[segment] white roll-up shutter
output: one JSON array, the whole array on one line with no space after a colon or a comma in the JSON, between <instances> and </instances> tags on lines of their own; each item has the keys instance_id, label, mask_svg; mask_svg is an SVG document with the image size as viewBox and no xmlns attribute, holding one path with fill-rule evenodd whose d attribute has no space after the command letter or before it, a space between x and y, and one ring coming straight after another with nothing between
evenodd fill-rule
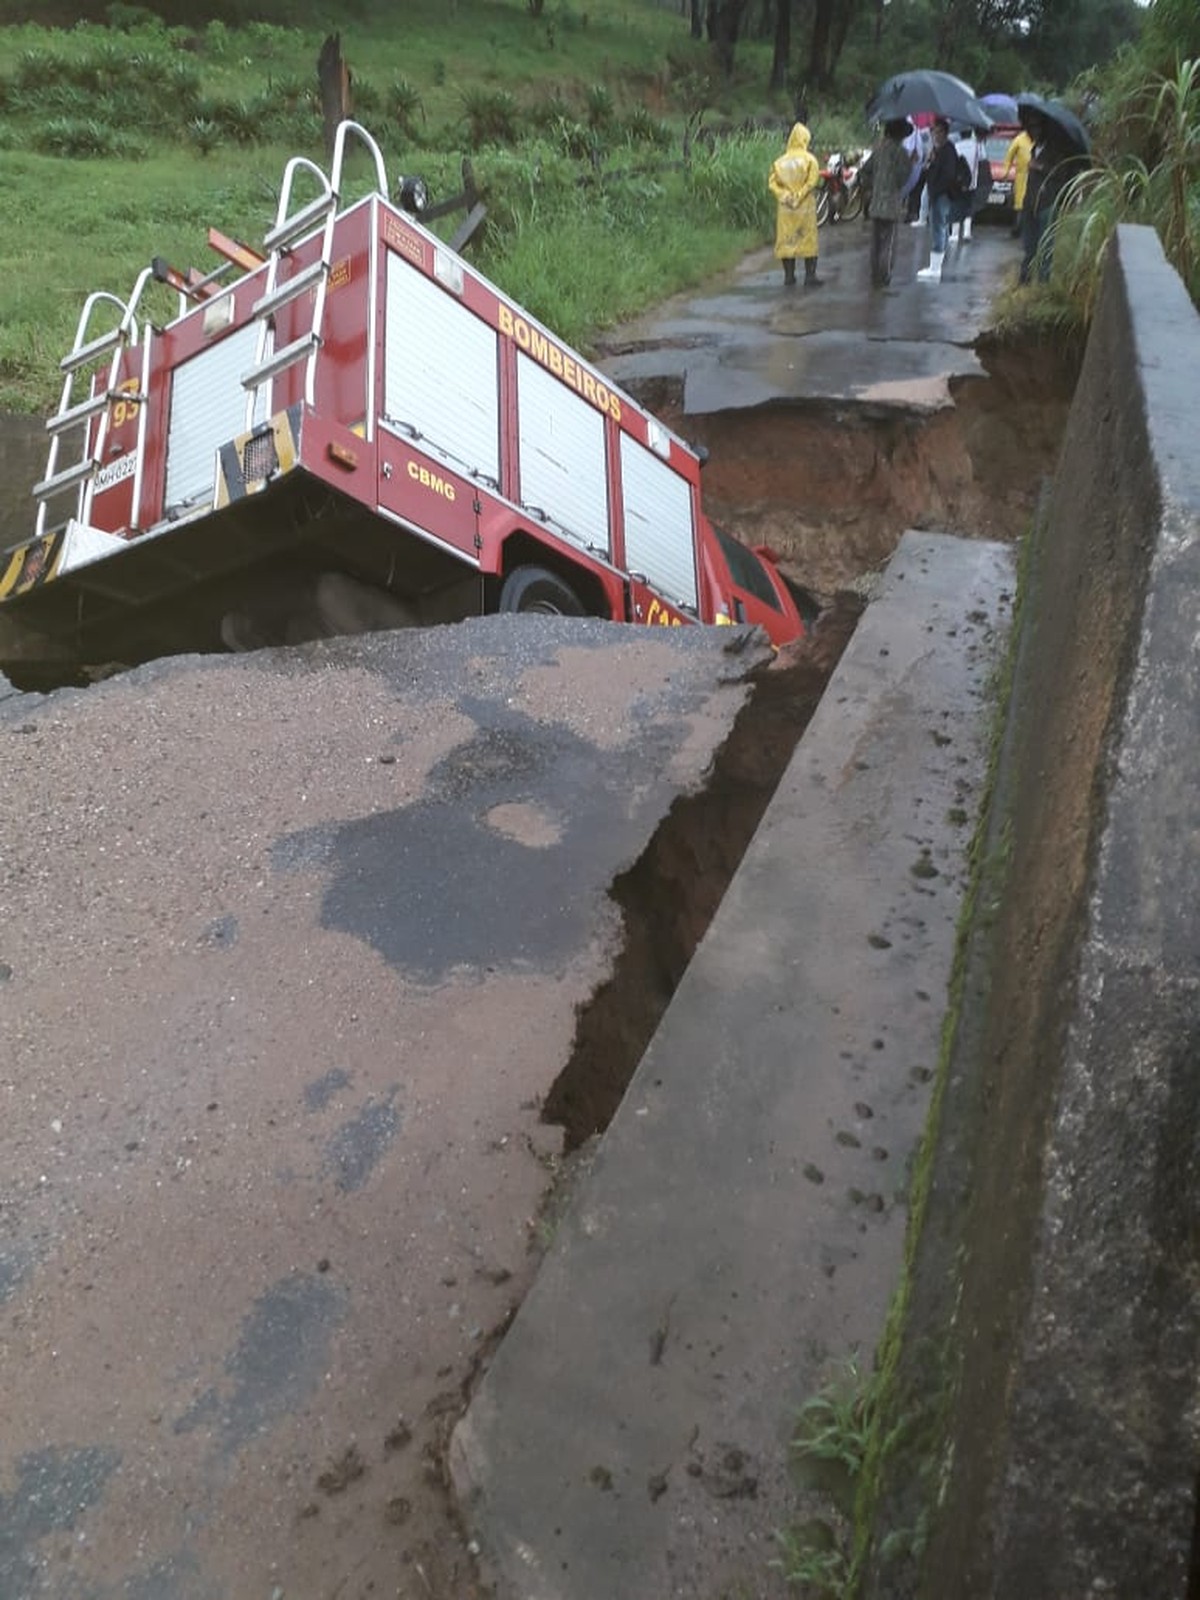
<instances>
[{"instance_id":1,"label":"white roll-up shutter","mask_svg":"<svg viewBox=\"0 0 1200 1600\"><path fill-rule=\"evenodd\" d=\"M691 487L670 466L627 434L621 434L621 456L625 535L626 564L629 571L643 575L651 587L676 604L695 610L698 604Z\"/></svg>"},{"instance_id":2,"label":"white roll-up shutter","mask_svg":"<svg viewBox=\"0 0 1200 1600\"><path fill-rule=\"evenodd\" d=\"M456 467L499 485L499 403L497 334L460 301L392 252L388 252L384 384L384 416L414 438L423 449L430 446Z\"/></svg>"},{"instance_id":3,"label":"white roll-up shutter","mask_svg":"<svg viewBox=\"0 0 1200 1600\"><path fill-rule=\"evenodd\" d=\"M172 379L166 467L165 506L167 510L202 504L214 491L216 453L219 447L246 431L247 392L240 380L255 365L258 324L249 323L203 350L177 369ZM265 419L266 389L259 390L254 423Z\"/></svg>"},{"instance_id":4,"label":"white roll-up shutter","mask_svg":"<svg viewBox=\"0 0 1200 1600\"><path fill-rule=\"evenodd\" d=\"M589 548L609 554L610 549L604 419L597 410L528 356L518 353L518 395L521 502L527 508Z\"/></svg>"}]
</instances>

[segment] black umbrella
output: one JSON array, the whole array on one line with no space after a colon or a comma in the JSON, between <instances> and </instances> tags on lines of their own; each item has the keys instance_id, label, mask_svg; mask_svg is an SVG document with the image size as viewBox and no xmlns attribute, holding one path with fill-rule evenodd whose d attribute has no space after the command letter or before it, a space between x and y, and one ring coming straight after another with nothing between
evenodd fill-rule
<instances>
[{"instance_id":1,"label":"black umbrella","mask_svg":"<svg viewBox=\"0 0 1200 1600\"><path fill-rule=\"evenodd\" d=\"M1069 144L1084 154L1090 154L1091 145L1089 136L1077 115L1059 101L1045 99L1035 94L1030 93L1017 96L1017 102L1022 122L1026 121L1027 113L1035 112L1048 122L1053 123Z\"/></svg>"},{"instance_id":2,"label":"black umbrella","mask_svg":"<svg viewBox=\"0 0 1200 1600\"><path fill-rule=\"evenodd\" d=\"M883 83L868 103L866 112L869 122L880 122L921 113L932 113L977 127L990 128L994 121L969 84L947 73L931 69L918 70L895 74Z\"/></svg>"}]
</instances>

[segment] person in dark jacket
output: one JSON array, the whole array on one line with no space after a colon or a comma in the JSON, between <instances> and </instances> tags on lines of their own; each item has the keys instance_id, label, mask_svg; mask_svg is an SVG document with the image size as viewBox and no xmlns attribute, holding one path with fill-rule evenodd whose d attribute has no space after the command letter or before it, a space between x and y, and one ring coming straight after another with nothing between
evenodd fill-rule
<instances>
[{"instance_id":1,"label":"person in dark jacket","mask_svg":"<svg viewBox=\"0 0 1200 1600\"><path fill-rule=\"evenodd\" d=\"M871 240L871 278L874 287L888 286L891 279L897 225L904 211L906 190L911 178L912 158L905 142L913 127L905 118L885 122L882 136L872 155Z\"/></svg>"},{"instance_id":2,"label":"person in dark jacket","mask_svg":"<svg viewBox=\"0 0 1200 1600\"><path fill-rule=\"evenodd\" d=\"M946 118L937 118L933 125L933 143L926 169L926 188L929 196L931 237L931 254L929 264L917 273L917 278L924 281L940 281L946 248L952 199L957 187L957 151L949 140L949 124Z\"/></svg>"},{"instance_id":3,"label":"person in dark jacket","mask_svg":"<svg viewBox=\"0 0 1200 1600\"><path fill-rule=\"evenodd\" d=\"M1026 126L1033 143L1028 170L1024 204L1021 214L1021 233L1023 248L1020 283L1029 283L1036 266L1038 281L1049 281L1052 264L1052 235L1049 231L1062 193L1075 175L1086 165L1086 160L1051 121L1031 112L1026 118Z\"/></svg>"}]
</instances>

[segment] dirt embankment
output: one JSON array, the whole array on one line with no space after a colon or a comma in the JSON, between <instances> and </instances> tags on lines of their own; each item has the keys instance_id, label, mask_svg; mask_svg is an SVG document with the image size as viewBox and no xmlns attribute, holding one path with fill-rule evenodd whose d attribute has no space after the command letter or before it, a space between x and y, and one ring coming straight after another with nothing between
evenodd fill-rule
<instances>
[{"instance_id":1,"label":"dirt embankment","mask_svg":"<svg viewBox=\"0 0 1200 1600\"><path fill-rule=\"evenodd\" d=\"M953 382L954 406L931 415L870 407L782 405L700 417L682 415L678 395L664 386L647 398L677 432L710 452L704 475L705 503L710 515L752 543L767 543L780 553L790 574L825 598L884 565L906 527L1012 542L1028 530L1042 485L1054 470L1079 365L1075 353L1049 344L1007 344L989 339L977 349L989 376Z\"/></svg>"}]
</instances>

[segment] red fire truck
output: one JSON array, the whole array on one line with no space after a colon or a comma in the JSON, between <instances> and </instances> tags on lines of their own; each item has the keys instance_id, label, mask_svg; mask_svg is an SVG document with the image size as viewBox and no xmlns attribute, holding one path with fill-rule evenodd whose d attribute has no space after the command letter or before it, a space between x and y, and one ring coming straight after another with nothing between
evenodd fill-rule
<instances>
[{"instance_id":1,"label":"red fire truck","mask_svg":"<svg viewBox=\"0 0 1200 1600\"><path fill-rule=\"evenodd\" d=\"M19 684L99 662L130 664L185 650L244 648L372 626L438 622L490 611L545 611L649 624L755 622L779 645L804 633L797 597L767 550L753 551L711 525L701 508L699 455L450 249L409 211L391 201L381 149L355 121L338 129L329 173L300 155L286 164L275 221L259 252L210 229L214 271L180 273L159 259L141 273L128 300L100 291L85 301L73 347L64 358L61 403L46 425L49 441L32 538L0 555L0 666ZM343 203L343 169L349 141L365 146L376 188L354 203ZM161 296L175 313L158 326L148 308Z\"/></svg>"}]
</instances>

